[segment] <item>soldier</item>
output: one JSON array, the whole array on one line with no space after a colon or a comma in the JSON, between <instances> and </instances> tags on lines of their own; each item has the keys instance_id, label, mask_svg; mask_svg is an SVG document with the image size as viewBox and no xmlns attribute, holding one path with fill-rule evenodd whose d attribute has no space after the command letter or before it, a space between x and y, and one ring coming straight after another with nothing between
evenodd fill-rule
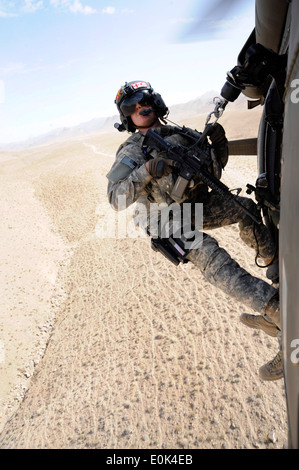
<instances>
[{"instance_id":1,"label":"soldier","mask_svg":"<svg viewBox=\"0 0 299 470\"><path fill-rule=\"evenodd\" d=\"M134 81L125 84L118 92L115 101L120 114L121 124L115 124L119 131L127 131L133 134L118 148L115 161L108 175L108 198L111 205L116 211L124 208L119 206L120 197L125 198L125 208L137 202L136 218L138 213L138 204L145 206L149 215L151 203L170 205L175 202L170 196L176 181L176 163L155 150L150 152L144 145L147 130L152 129L173 145L183 146L187 149L194 148L201 134L190 129L167 125L165 118L168 114L168 109L160 94L156 93L147 81ZM249 327L262 329L266 333L274 337L280 330L280 313L278 292L275 287L260 279L251 275L245 270L208 234L201 232L201 243L194 248L188 250L186 237L177 237L171 222L172 230L167 239L160 240L160 244L152 238L153 245L170 259L179 262L192 262L209 282L261 314L257 315L241 314L241 321ZM175 201L181 205L188 202L194 205L198 202L203 204L203 228L207 230L238 223L241 239L252 248L258 248L259 255L267 265L274 259L276 250L270 234L263 223L256 224L251 217L231 201L225 200L201 181L191 181L180 201ZM207 129L210 142L206 139L207 169L220 179L222 170L228 161L228 144L224 130L217 122ZM263 380L276 380L283 377L281 351L275 358L260 368L259 375ZM238 197L239 201L259 219L260 214L253 200L249 198ZM193 227L196 223L193 209L192 216ZM147 224L147 233L152 234Z\"/></svg>"}]
</instances>

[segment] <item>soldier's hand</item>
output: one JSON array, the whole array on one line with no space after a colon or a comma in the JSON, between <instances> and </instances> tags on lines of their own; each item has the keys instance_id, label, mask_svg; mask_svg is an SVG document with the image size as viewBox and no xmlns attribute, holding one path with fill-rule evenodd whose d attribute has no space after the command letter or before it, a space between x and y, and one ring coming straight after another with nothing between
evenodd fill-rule
<instances>
[{"instance_id":1,"label":"soldier's hand","mask_svg":"<svg viewBox=\"0 0 299 470\"><path fill-rule=\"evenodd\" d=\"M226 137L224 128L218 123L217 122L213 124L208 124L207 136L209 136L213 144L223 143L224 142L227 140Z\"/></svg>"},{"instance_id":2,"label":"soldier's hand","mask_svg":"<svg viewBox=\"0 0 299 470\"><path fill-rule=\"evenodd\" d=\"M161 157L157 157L157 158L152 159L147 162L146 166L150 174L155 178L161 178L161 177L169 175L173 170L173 169L178 167L178 163L174 161L169 159L165 159Z\"/></svg>"},{"instance_id":3,"label":"soldier's hand","mask_svg":"<svg viewBox=\"0 0 299 470\"><path fill-rule=\"evenodd\" d=\"M226 137L224 128L217 122L213 124L208 124L208 130L207 134L210 138L213 147L221 163L222 168L224 168L228 161L228 142Z\"/></svg>"}]
</instances>

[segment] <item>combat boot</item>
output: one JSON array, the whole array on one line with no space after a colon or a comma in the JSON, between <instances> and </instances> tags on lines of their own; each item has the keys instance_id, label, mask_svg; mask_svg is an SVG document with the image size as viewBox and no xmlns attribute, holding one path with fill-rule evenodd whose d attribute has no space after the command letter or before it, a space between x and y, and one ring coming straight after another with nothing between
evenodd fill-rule
<instances>
[{"instance_id":1,"label":"combat boot","mask_svg":"<svg viewBox=\"0 0 299 470\"><path fill-rule=\"evenodd\" d=\"M279 295L277 292L269 301L265 310L265 314L264 315L268 316L275 325L280 329L281 329L280 318L280 310Z\"/></svg>"},{"instance_id":2,"label":"combat boot","mask_svg":"<svg viewBox=\"0 0 299 470\"><path fill-rule=\"evenodd\" d=\"M240 321L247 326L251 328L260 329L270 336L275 337L277 336L277 328L275 324L264 316L260 315L253 315L245 313L242 313L240 317Z\"/></svg>"},{"instance_id":3,"label":"combat boot","mask_svg":"<svg viewBox=\"0 0 299 470\"><path fill-rule=\"evenodd\" d=\"M283 369L281 351L279 351L275 358L270 361L264 365L259 369L259 375L262 380L271 381L277 380L283 378Z\"/></svg>"}]
</instances>

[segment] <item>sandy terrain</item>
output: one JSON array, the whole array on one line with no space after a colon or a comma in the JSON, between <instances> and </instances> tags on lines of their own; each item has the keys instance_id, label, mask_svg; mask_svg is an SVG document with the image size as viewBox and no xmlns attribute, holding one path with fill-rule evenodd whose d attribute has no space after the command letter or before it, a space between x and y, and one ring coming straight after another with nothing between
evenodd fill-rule
<instances>
[{"instance_id":1,"label":"sandy terrain","mask_svg":"<svg viewBox=\"0 0 299 470\"><path fill-rule=\"evenodd\" d=\"M142 238L108 238L101 235L107 221L115 220L116 214L107 205L105 176L111 166L116 148L127 136L114 133L100 134L68 142L0 155L1 266L0 353L0 448L100 448L104 449L255 448L282 448L287 445L287 423L283 380L266 384L258 378L258 368L277 354L277 340L257 331L249 330L239 322L239 314L248 310L208 284L191 264L176 267L150 249L149 240ZM220 243L251 273L263 277L265 273L254 265L254 255L240 242L237 226L212 231ZM223 180L232 188L256 182L256 157L231 157ZM227 118L229 139L239 137L239 113L235 120ZM248 137L256 136L256 123L248 127ZM185 123L201 129L200 120L190 119Z\"/></svg>"}]
</instances>

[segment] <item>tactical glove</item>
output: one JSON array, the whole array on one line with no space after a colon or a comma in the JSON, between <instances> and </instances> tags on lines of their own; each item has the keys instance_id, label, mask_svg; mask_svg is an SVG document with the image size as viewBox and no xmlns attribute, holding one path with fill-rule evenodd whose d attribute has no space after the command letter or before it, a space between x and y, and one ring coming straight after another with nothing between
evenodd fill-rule
<instances>
[{"instance_id":1,"label":"tactical glove","mask_svg":"<svg viewBox=\"0 0 299 470\"><path fill-rule=\"evenodd\" d=\"M207 136L209 136L218 158L220 160L222 168L226 166L228 159L228 142L226 137L224 128L217 122L213 124L208 124Z\"/></svg>"},{"instance_id":2,"label":"tactical glove","mask_svg":"<svg viewBox=\"0 0 299 470\"><path fill-rule=\"evenodd\" d=\"M161 157L157 157L148 161L149 173L155 178L161 178L161 177L169 175L173 170L173 169L178 167L178 163L174 161L169 159L165 159Z\"/></svg>"},{"instance_id":3,"label":"tactical glove","mask_svg":"<svg viewBox=\"0 0 299 470\"><path fill-rule=\"evenodd\" d=\"M222 143L223 141L227 141L225 134L225 130L224 129L220 124L216 122L217 123L212 124L208 124L207 128L208 128L207 132L207 136L209 136L213 144Z\"/></svg>"}]
</instances>

